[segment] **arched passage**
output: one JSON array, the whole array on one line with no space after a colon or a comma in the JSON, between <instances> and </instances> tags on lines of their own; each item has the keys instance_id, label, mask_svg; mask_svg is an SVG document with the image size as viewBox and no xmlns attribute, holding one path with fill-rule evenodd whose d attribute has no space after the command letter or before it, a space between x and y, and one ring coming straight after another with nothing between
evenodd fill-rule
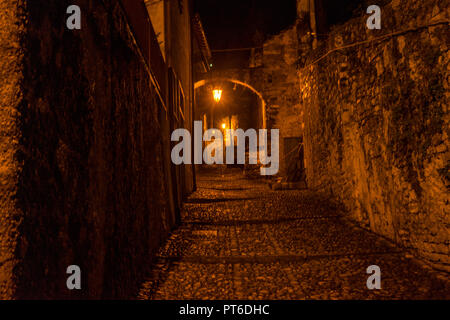
<instances>
[{"instance_id":1,"label":"arched passage","mask_svg":"<svg viewBox=\"0 0 450 320\"><path fill-rule=\"evenodd\" d=\"M214 78L210 79L206 79L197 81L194 85L194 89L197 89L209 83L214 82L226 81L240 85L245 87L250 90L257 95L261 103L262 128L265 129L266 127L266 104L263 97L261 93L252 86L244 82L235 79L225 78Z\"/></svg>"}]
</instances>

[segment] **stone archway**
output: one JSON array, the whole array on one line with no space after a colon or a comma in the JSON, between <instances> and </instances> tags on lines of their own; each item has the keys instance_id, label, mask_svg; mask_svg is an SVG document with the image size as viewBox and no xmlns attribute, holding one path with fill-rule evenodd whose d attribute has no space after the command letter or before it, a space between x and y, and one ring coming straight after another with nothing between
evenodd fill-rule
<instances>
[{"instance_id":1,"label":"stone archway","mask_svg":"<svg viewBox=\"0 0 450 320\"><path fill-rule=\"evenodd\" d=\"M254 93L258 97L261 102L261 109L262 125L262 129L265 129L267 127L266 118L266 103L261 93L252 86L246 83L236 79L226 78L213 78L209 79L205 79L197 81L194 85L194 90L199 88L209 83L219 81L225 81L237 84L245 87Z\"/></svg>"}]
</instances>

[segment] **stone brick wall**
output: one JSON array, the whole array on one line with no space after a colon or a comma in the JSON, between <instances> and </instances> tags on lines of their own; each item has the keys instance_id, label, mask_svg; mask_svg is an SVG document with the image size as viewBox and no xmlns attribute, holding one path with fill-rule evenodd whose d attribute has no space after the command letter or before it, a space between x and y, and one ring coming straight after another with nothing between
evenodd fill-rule
<instances>
[{"instance_id":1,"label":"stone brick wall","mask_svg":"<svg viewBox=\"0 0 450 320\"><path fill-rule=\"evenodd\" d=\"M135 45L124 14L118 1L64 0L35 1L7 0L0 3L1 34L0 38L1 138L1 165L0 298L126 298L131 296L157 248L171 227L162 167L161 140L158 119L159 105L146 68ZM66 267L72 264L80 265L82 273L82 290L69 291L66 287ZM70 31L66 27L66 7L77 3L82 9L82 29Z\"/></svg>"},{"instance_id":2,"label":"stone brick wall","mask_svg":"<svg viewBox=\"0 0 450 320\"><path fill-rule=\"evenodd\" d=\"M352 217L368 228L392 239L440 269L450 271L449 162L449 63L448 2L437 0L404 2L396 0L382 8L382 30L368 31L364 13L359 17L331 29L328 39L319 43L319 48L309 56L299 71L301 93L300 102L305 111L305 161L308 185L326 192L343 201L351 213ZM374 41L349 48L332 52L317 63L310 64L326 52L341 46L369 39ZM392 32L410 28L414 30L394 35L375 42L375 38ZM416 26L433 24L441 21L448 23L416 29Z\"/></svg>"},{"instance_id":3,"label":"stone brick wall","mask_svg":"<svg viewBox=\"0 0 450 320\"><path fill-rule=\"evenodd\" d=\"M297 39L297 31L295 25L270 38L264 42L263 51L263 71L264 75L263 84L263 96L266 102L267 124L268 128L275 128L280 130L280 175L286 175L286 163L284 157L284 148L283 139L286 137L302 137L303 131L303 110L299 102L299 79L297 75L298 44Z\"/></svg>"}]
</instances>

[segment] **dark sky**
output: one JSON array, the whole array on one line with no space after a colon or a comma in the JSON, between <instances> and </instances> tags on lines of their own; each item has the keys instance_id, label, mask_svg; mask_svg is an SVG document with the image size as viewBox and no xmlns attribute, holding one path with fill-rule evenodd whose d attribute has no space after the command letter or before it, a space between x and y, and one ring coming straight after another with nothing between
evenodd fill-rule
<instances>
[{"instance_id":1,"label":"dark sky","mask_svg":"<svg viewBox=\"0 0 450 320\"><path fill-rule=\"evenodd\" d=\"M246 47L251 47L255 45L255 39L258 39L257 32L265 36L277 33L283 29L289 26L295 21L296 15L296 0L280 0L276 1L260 0L194 0L194 10L200 14L211 49L239 48Z\"/></svg>"}]
</instances>

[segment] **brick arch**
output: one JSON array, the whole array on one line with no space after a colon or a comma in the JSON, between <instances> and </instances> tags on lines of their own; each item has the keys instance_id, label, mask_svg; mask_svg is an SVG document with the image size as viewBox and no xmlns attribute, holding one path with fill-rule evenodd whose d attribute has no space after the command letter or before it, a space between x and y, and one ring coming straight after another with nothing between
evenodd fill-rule
<instances>
[{"instance_id":1,"label":"brick arch","mask_svg":"<svg viewBox=\"0 0 450 320\"><path fill-rule=\"evenodd\" d=\"M250 90L255 94L257 95L261 102L261 108L262 122L263 128L266 128L266 103L261 93L252 86L242 81L236 79L226 78L212 78L210 79L205 79L197 81L194 85L194 89L197 89L209 83L219 81L226 81L234 83L245 87Z\"/></svg>"}]
</instances>

